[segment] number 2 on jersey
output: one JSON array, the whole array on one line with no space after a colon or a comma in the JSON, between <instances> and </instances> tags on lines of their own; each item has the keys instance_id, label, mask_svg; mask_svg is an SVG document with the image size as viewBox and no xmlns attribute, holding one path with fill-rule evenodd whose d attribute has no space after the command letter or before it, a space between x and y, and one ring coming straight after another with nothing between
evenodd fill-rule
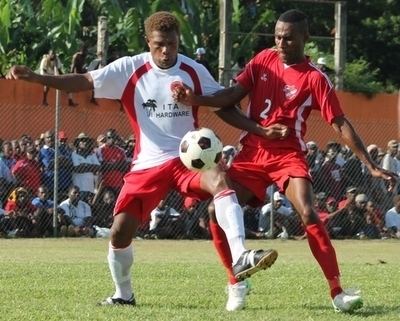
<instances>
[{"instance_id":1,"label":"number 2 on jersey","mask_svg":"<svg viewBox=\"0 0 400 321\"><path fill-rule=\"evenodd\" d=\"M268 113L270 110L272 105L272 101L271 100L267 98L265 101L265 109L260 113L260 117L263 119L266 119L268 117Z\"/></svg>"}]
</instances>

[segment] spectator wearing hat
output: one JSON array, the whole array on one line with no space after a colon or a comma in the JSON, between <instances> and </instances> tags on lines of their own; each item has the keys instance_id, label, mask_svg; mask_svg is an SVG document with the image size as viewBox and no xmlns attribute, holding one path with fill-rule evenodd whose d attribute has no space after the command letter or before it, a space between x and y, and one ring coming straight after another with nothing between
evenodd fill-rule
<instances>
[{"instance_id":1,"label":"spectator wearing hat","mask_svg":"<svg viewBox=\"0 0 400 321\"><path fill-rule=\"evenodd\" d=\"M281 238L287 239L289 236L287 229L287 218L294 214L292 209L283 205L284 197L277 190L273 195L272 202L266 204L261 208L259 216L258 227L258 231L265 233L266 236L270 237L274 237L280 235ZM272 236L271 233L271 215L273 215L274 226L272 230Z\"/></svg>"},{"instance_id":2,"label":"spectator wearing hat","mask_svg":"<svg viewBox=\"0 0 400 321\"><path fill-rule=\"evenodd\" d=\"M319 69L329 77L332 82L334 79L334 70L331 68L327 66L327 61L325 57L319 57L317 60L317 64L316 64Z\"/></svg>"},{"instance_id":3,"label":"spectator wearing hat","mask_svg":"<svg viewBox=\"0 0 400 321\"><path fill-rule=\"evenodd\" d=\"M93 197L95 193L96 181L97 183L96 177L97 173L100 169L100 163L94 149L94 140L86 134L82 132L74 139L74 147L75 149L72 153L73 172L72 177L72 184L80 188L80 198L84 201L90 203L89 199Z\"/></svg>"},{"instance_id":4,"label":"spectator wearing hat","mask_svg":"<svg viewBox=\"0 0 400 321\"><path fill-rule=\"evenodd\" d=\"M214 73L212 71L207 59L206 58L206 52L205 48L201 47L199 48L197 48L194 54L195 54L195 61L198 63L203 65L210 73L213 77L215 77Z\"/></svg>"}]
</instances>

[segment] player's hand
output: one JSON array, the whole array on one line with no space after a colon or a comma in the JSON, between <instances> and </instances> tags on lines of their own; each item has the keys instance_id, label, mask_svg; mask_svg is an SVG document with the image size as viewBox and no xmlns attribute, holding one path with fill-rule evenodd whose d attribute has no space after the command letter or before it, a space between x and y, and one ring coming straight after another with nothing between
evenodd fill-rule
<instances>
[{"instance_id":1,"label":"player's hand","mask_svg":"<svg viewBox=\"0 0 400 321\"><path fill-rule=\"evenodd\" d=\"M33 79L34 75L34 73L31 69L26 66L20 65L16 65L12 67L11 67L6 76L6 79L13 79L17 80L19 79L28 81Z\"/></svg>"},{"instance_id":2,"label":"player's hand","mask_svg":"<svg viewBox=\"0 0 400 321\"><path fill-rule=\"evenodd\" d=\"M373 177L376 177L384 179L387 184L387 190L390 192L394 191L394 189L399 181L399 176L394 173L379 167L377 167L370 170Z\"/></svg>"},{"instance_id":3,"label":"player's hand","mask_svg":"<svg viewBox=\"0 0 400 321\"><path fill-rule=\"evenodd\" d=\"M170 87L172 94L172 96L175 102L179 102L183 104L188 106L195 105L194 100L195 95L194 94L192 89L183 83L179 81L175 81L171 83Z\"/></svg>"},{"instance_id":4,"label":"player's hand","mask_svg":"<svg viewBox=\"0 0 400 321\"><path fill-rule=\"evenodd\" d=\"M285 125L278 123L265 127L262 127L262 136L268 139L279 139L283 140L284 139L289 135L290 131L290 129Z\"/></svg>"}]
</instances>

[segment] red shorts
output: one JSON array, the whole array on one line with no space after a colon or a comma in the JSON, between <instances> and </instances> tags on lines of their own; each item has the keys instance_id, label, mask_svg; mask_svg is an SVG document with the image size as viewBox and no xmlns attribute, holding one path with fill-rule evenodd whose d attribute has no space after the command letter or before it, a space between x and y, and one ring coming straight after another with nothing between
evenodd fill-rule
<instances>
[{"instance_id":1,"label":"red shorts","mask_svg":"<svg viewBox=\"0 0 400 321\"><path fill-rule=\"evenodd\" d=\"M228 171L230 179L238 183L249 190L254 194L256 199L251 201L250 205L257 206L264 205L266 193L266 188L275 182L280 192L285 192L289 178L294 177L298 177L305 178L311 181L311 177L309 173L309 168L303 153L301 152L276 151L276 150L269 151L265 149L248 146L244 146L233 162L232 166Z\"/></svg>"},{"instance_id":2,"label":"red shorts","mask_svg":"<svg viewBox=\"0 0 400 321\"><path fill-rule=\"evenodd\" d=\"M143 170L130 172L125 175L124 179L124 183L116 202L114 210L114 215L123 212L129 213L137 218L141 222L147 221L149 217L149 213L159 204L160 200L165 198L169 192L173 189L179 192L185 197L190 197L201 200L209 199L211 195L201 190L200 185L200 173L194 172L187 169L181 162L179 158L175 158L159 166Z\"/></svg>"}]
</instances>

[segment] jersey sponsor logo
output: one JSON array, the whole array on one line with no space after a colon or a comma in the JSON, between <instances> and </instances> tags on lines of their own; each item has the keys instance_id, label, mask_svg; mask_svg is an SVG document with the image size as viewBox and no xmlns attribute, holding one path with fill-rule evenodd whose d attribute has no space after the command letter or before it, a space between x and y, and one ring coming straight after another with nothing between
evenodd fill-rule
<instances>
[{"instance_id":1,"label":"jersey sponsor logo","mask_svg":"<svg viewBox=\"0 0 400 321\"><path fill-rule=\"evenodd\" d=\"M191 116L189 110L180 110L178 104L174 103L168 104L164 104L159 108L155 99L149 99L144 103L142 103L142 107L146 110L147 116L150 118L164 118L185 117L189 117Z\"/></svg>"},{"instance_id":2,"label":"jersey sponsor logo","mask_svg":"<svg viewBox=\"0 0 400 321\"><path fill-rule=\"evenodd\" d=\"M297 92L297 88L293 85L285 85L283 91L285 95L286 99L291 99L295 96Z\"/></svg>"},{"instance_id":3,"label":"jersey sponsor logo","mask_svg":"<svg viewBox=\"0 0 400 321\"><path fill-rule=\"evenodd\" d=\"M259 78L263 81L266 82L268 80L268 76L267 73L263 73L261 77Z\"/></svg>"}]
</instances>

